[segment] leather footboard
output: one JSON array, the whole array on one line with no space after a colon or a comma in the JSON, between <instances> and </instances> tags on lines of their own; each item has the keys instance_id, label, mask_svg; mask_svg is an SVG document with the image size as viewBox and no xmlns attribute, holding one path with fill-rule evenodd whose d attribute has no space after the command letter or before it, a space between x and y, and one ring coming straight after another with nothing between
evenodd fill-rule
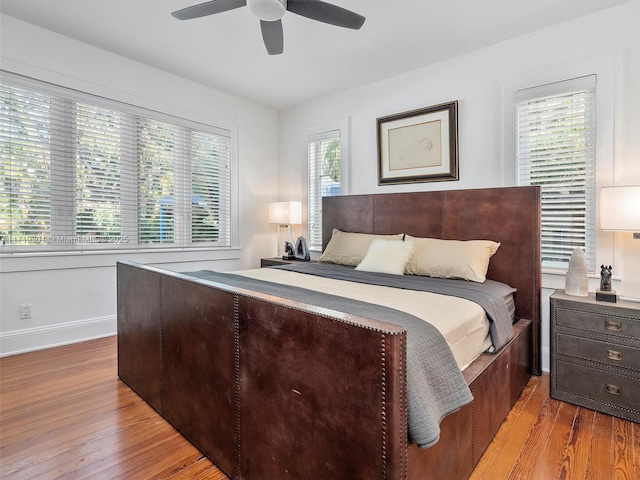
<instances>
[{"instance_id":1,"label":"leather footboard","mask_svg":"<svg viewBox=\"0 0 640 480\"><path fill-rule=\"evenodd\" d=\"M403 479L407 476L406 385L406 333L400 327L208 282L146 266L125 262L118 264L118 374L123 380L231 478L254 479L302 478L309 479Z\"/></svg>"}]
</instances>

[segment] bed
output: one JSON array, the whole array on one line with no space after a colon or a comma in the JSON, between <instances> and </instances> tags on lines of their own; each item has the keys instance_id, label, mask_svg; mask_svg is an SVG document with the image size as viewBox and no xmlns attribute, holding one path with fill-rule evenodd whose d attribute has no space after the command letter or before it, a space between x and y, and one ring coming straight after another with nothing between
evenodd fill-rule
<instances>
[{"instance_id":1,"label":"bed","mask_svg":"<svg viewBox=\"0 0 640 480\"><path fill-rule=\"evenodd\" d=\"M401 234L415 237L454 240L490 239L501 244L488 265L487 278L515 288L513 336L495 353L481 353L461 373L474 399L449 414L439 423L439 441L425 449L410 441L408 406L407 329L399 324L332 308L335 304L315 304L225 281L126 262L118 263L118 376L233 479L376 479L467 478L532 374L540 374L540 204L537 186L329 197L323 200L323 246L328 246L333 230L381 235Z\"/></svg>"}]
</instances>

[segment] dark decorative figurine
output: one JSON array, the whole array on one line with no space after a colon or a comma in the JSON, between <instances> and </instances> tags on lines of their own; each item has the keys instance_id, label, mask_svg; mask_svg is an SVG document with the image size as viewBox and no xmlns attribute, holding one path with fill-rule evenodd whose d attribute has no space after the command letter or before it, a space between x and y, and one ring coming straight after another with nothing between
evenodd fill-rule
<instances>
[{"instance_id":1,"label":"dark decorative figurine","mask_svg":"<svg viewBox=\"0 0 640 480\"><path fill-rule=\"evenodd\" d=\"M601 273L600 290L602 291L611 292L611 285L612 267L610 264L609 266L601 265Z\"/></svg>"},{"instance_id":2,"label":"dark decorative figurine","mask_svg":"<svg viewBox=\"0 0 640 480\"><path fill-rule=\"evenodd\" d=\"M285 244L284 250L284 254L282 257L283 260L291 260L295 259L295 252L294 247L292 243L287 241Z\"/></svg>"},{"instance_id":3,"label":"dark decorative figurine","mask_svg":"<svg viewBox=\"0 0 640 480\"><path fill-rule=\"evenodd\" d=\"M616 303L617 301L617 297L616 293L612 289L611 281L612 273L612 267L610 264L609 266L601 265L601 275L600 288L596 292L596 300L601 301Z\"/></svg>"}]
</instances>

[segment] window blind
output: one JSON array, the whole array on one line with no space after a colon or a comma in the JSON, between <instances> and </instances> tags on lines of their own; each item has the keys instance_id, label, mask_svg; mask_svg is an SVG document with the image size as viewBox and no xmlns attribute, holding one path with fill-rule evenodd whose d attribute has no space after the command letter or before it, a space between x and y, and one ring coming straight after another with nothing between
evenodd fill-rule
<instances>
[{"instance_id":1,"label":"window blind","mask_svg":"<svg viewBox=\"0 0 640 480\"><path fill-rule=\"evenodd\" d=\"M335 130L313 135L309 137L308 145L309 177L308 221L309 225L309 248L322 249L322 197L340 195L341 191L340 130Z\"/></svg>"},{"instance_id":2,"label":"window blind","mask_svg":"<svg viewBox=\"0 0 640 480\"><path fill-rule=\"evenodd\" d=\"M589 270L595 270L595 108L595 76L591 76L516 93L517 113L519 185L541 185L541 226L542 264L547 267L566 268L571 254L575 248L582 248L585 252Z\"/></svg>"},{"instance_id":3,"label":"window blind","mask_svg":"<svg viewBox=\"0 0 640 480\"><path fill-rule=\"evenodd\" d=\"M133 106L4 73L0 93L0 140L2 144L0 199L0 233L3 251L54 251L76 249L188 247L193 246L230 246L231 240L231 136L229 131L196 123Z\"/></svg>"}]
</instances>

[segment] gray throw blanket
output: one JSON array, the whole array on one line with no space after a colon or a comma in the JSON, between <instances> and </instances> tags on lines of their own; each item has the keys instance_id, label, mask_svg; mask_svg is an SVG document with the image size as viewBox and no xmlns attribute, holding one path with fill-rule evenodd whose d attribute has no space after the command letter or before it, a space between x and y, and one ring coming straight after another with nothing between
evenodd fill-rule
<instances>
[{"instance_id":1,"label":"gray throw blanket","mask_svg":"<svg viewBox=\"0 0 640 480\"><path fill-rule=\"evenodd\" d=\"M473 397L449 347L441 333L432 325L412 315L393 309L301 288L288 286L227 273L207 271L185 272L185 274L206 280L277 296L304 303L333 309L338 311L403 326L407 331L407 392L409 440L424 448L431 446L439 440L440 432L439 424L444 417L472 401Z\"/></svg>"},{"instance_id":2,"label":"gray throw blanket","mask_svg":"<svg viewBox=\"0 0 640 480\"><path fill-rule=\"evenodd\" d=\"M504 298L511 295L517 290L505 284L491 280L487 280L483 283L454 279L436 278L412 275L398 275L358 271L351 267L332 264L312 262L298 262L292 264L274 267L280 269L335 279L374 285L390 286L396 288L428 292L458 297L473 301L484 309L490 322L490 336L495 349L500 349L514 337L513 320Z\"/></svg>"}]
</instances>

